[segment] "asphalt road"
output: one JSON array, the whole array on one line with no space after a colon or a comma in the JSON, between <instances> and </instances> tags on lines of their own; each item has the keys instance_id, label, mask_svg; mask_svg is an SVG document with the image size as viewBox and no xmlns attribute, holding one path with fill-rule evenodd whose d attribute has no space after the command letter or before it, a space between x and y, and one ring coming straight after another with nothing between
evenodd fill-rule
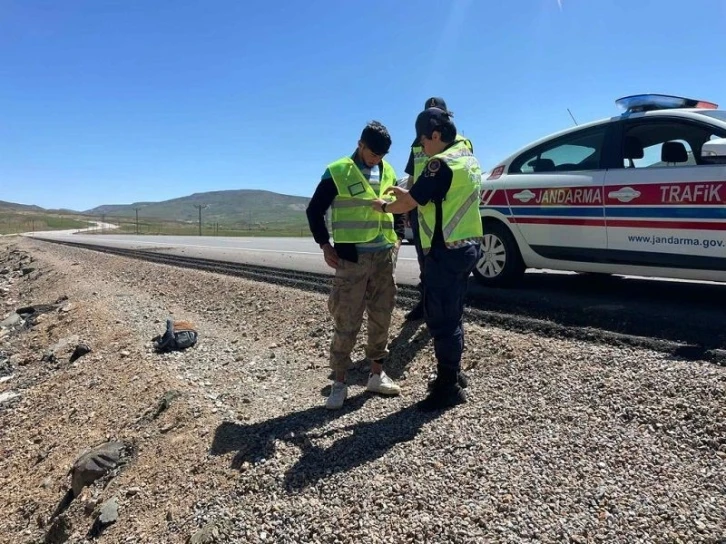
<instances>
[{"instance_id":1,"label":"asphalt road","mask_svg":"<svg viewBox=\"0 0 726 544\"><path fill-rule=\"evenodd\" d=\"M182 255L189 257L197 257L311 272L333 274L333 270L325 264L322 252L312 238L214 237L203 237L127 235L106 234L102 235L88 234L73 234L77 231L36 232L33 237L69 241L87 244L97 244L130 249L138 249ZM398 283L414 285L418 282L418 267L414 246L403 245L400 252L397 270Z\"/></svg>"},{"instance_id":2,"label":"asphalt road","mask_svg":"<svg viewBox=\"0 0 726 544\"><path fill-rule=\"evenodd\" d=\"M600 277L548 271L532 271L527 274L521 286L515 289L486 289L471 280L470 299L478 307L497 314L512 315L542 321L543 329L553 325L566 331L573 328L592 330L592 339L597 339L598 334L623 334L684 345L681 354L689 358L697 358L706 350L726 348L726 284L629 277ZM332 274L332 270L325 265L321 251L311 238L260 238L190 237L76 234L71 232L35 233L34 237L183 255L310 272ZM397 282L414 286L418 281L418 267L413 246L405 245L401 248L397 270ZM499 323L493 314L492 323Z\"/></svg>"}]
</instances>

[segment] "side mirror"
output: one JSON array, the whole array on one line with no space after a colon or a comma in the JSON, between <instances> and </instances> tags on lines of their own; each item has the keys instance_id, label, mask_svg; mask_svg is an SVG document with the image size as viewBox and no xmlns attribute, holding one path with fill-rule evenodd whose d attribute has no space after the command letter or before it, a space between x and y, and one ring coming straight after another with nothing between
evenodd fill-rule
<instances>
[{"instance_id":1,"label":"side mirror","mask_svg":"<svg viewBox=\"0 0 726 544\"><path fill-rule=\"evenodd\" d=\"M703 145L701 151L701 159L704 164L726 164L726 138L718 138L707 141Z\"/></svg>"}]
</instances>

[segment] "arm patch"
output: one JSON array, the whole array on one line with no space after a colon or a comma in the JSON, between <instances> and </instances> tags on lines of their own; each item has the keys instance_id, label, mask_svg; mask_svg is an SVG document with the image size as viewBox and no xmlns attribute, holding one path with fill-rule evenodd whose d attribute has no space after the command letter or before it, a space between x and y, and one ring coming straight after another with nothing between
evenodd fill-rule
<instances>
[{"instance_id":1,"label":"arm patch","mask_svg":"<svg viewBox=\"0 0 726 544\"><path fill-rule=\"evenodd\" d=\"M427 164L425 175L428 177L435 175L439 171L441 167L441 163L439 159L432 159Z\"/></svg>"}]
</instances>

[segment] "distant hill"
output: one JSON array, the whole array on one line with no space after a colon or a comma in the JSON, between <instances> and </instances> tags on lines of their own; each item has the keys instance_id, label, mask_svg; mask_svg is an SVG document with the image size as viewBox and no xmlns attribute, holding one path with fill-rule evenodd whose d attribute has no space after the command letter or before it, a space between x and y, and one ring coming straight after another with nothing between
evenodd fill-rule
<instances>
[{"instance_id":1,"label":"distant hill","mask_svg":"<svg viewBox=\"0 0 726 544\"><path fill-rule=\"evenodd\" d=\"M0 201L0 210L6 211L23 212L21 211L32 212L44 212L45 210L39 206L31 205L27 205L8 202L4 201Z\"/></svg>"},{"instance_id":2,"label":"distant hill","mask_svg":"<svg viewBox=\"0 0 726 544\"><path fill-rule=\"evenodd\" d=\"M0 211L6 212L27 213L57 214L72 215L79 215L82 213L77 211L63 208L59 209L48 209L35 205L31 205L21 204L3 201L0 201Z\"/></svg>"},{"instance_id":3,"label":"distant hill","mask_svg":"<svg viewBox=\"0 0 726 544\"><path fill-rule=\"evenodd\" d=\"M199 212L195 205L206 205L202 212L205 223L216 222L227 224L268 223L299 223L305 221L305 210L310 199L306 197L287 195L261 190L228 190L192 194L192 195L159 202L139 202L127 205L104 205L82 212L93 216L105 215L112 217L135 217L135 208L139 208L139 218L151 218L163 220L197 221Z\"/></svg>"}]
</instances>

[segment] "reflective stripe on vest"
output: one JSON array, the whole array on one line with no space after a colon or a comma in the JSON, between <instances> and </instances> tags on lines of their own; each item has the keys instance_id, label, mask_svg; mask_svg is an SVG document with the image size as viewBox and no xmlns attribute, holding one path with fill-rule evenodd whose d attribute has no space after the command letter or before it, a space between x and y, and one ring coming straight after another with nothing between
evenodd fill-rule
<instances>
[{"instance_id":1,"label":"reflective stripe on vest","mask_svg":"<svg viewBox=\"0 0 726 544\"><path fill-rule=\"evenodd\" d=\"M478 204L480 198L481 182L481 168L477 160L464 142L460 141L434 157L447 163L453 174L451 185L441 205L442 209L442 232L444 241L447 247L454 247L459 242L478 239L483 236L482 227ZM431 247L436 219L436 203L431 202L419 208L419 225L421 233L421 243L425 253Z\"/></svg>"},{"instance_id":2,"label":"reflective stripe on vest","mask_svg":"<svg viewBox=\"0 0 726 544\"><path fill-rule=\"evenodd\" d=\"M337 221L333 223L339 229L378 229L380 222L378 221ZM383 224L393 229L393 220L386 220L384 217Z\"/></svg>"},{"instance_id":3,"label":"reflective stripe on vest","mask_svg":"<svg viewBox=\"0 0 726 544\"><path fill-rule=\"evenodd\" d=\"M413 157L413 183L417 180L423 171L429 159L425 154L421 146L412 146L411 150ZM469 139L457 134L454 142L459 142L463 141L471 152L473 152L473 145Z\"/></svg>"},{"instance_id":4,"label":"reflective stripe on vest","mask_svg":"<svg viewBox=\"0 0 726 544\"><path fill-rule=\"evenodd\" d=\"M338 208L350 208L368 206L369 208L371 204L370 200L364 199L353 198L346 200L334 200L331 207Z\"/></svg>"},{"instance_id":5,"label":"reflective stripe on vest","mask_svg":"<svg viewBox=\"0 0 726 544\"><path fill-rule=\"evenodd\" d=\"M372 209L372 201L381 198L387 188L396 185L396 177L393 168L383 160L380 165L381 180L378 195L353 160L348 156L333 163L328 166L330 172L338 193L331 206L332 210L332 226L334 242L343 243L363 243L370 242L382 235L386 242L394 243L397 237L393 228L393 215L389 213L383 214Z\"/></svg>"}]
</instances>

